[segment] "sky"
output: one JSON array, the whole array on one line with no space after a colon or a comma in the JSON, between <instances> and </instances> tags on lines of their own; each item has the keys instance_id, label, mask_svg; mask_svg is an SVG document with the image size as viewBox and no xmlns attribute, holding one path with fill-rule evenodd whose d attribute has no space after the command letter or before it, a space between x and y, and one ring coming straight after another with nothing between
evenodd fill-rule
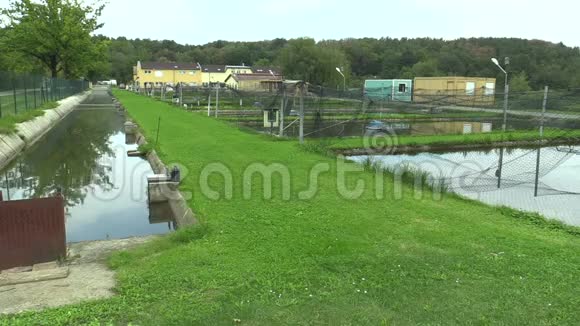
<instances>
[{"instance_id":1,"label":"sky","mask_svg":"<svg viewBox=\"0 0 580 326\"><path fill-rule=\"evenodd\" d=\"M573 0L422 0L351 0L347 1L333 0L207 0L203 1L189 0L109 0L101 20L106 25L96 33L113 37L124 36L128 38L170 39L179 43L199 45L218 40L239 41L255 41L279 38L311 37L317 40L368 37L416 38L425 37L452 39L463 37L513 37L561 42L569 46L580 46L580 34L578 30L578 14L580 10L580 2ZM0 7L5 7L9 0L0 0Z\"/></svg>"}]
</instances>

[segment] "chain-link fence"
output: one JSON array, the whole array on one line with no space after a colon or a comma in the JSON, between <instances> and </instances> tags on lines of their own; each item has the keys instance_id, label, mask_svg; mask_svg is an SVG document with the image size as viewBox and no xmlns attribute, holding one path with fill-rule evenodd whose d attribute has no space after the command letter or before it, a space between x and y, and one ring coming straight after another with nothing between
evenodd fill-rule
<instances>
[{"instance_id":1,"label":"chain-link fence","mask_svg":"<svg viewBox=\"0 0 580 326\"><path fill-rule=\"evenodd\" d=\"M504 93L477 91L471 93L442 90L415 90L402 94L388 90L380 94L374 94L358 90L340 90L305 84L304 91L295 83L283 83L273 88L258 90L236 90L225 87L204 88L200 87L160 87L139 90L142 94L195 111L235 123L237 126L288 137L300 137L300 111L305 112L302 127L304 138L361 137L370 133L390 132L399 136L458 135L485 133L501 133L505 124L505 131L536 131L543 125L545 136L573 136L580 128L580 89L540 91L511 92L508 97L508 110L504 118ZM546 99L545 113L542 108Z\"/></svg>"},{"instance_id":2,"label":"chain-link fence","mask_svg":"<svg viewBox=\"0 0 580 326\"><path fill-rule=\"evenodd\" d=\"M31 74L21 74L6 72L0 72L0 118L21 113L41 107L45 102L57 101L88 89L89 84L86 80L69 80L58 78L52 78Z\"/></svg>"}]
</instances>

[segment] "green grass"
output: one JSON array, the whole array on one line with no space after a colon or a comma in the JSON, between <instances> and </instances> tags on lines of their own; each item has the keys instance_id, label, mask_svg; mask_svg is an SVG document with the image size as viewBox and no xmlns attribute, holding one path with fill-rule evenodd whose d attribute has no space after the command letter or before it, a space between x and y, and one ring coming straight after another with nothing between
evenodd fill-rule
<instances>
[{"instance_id":1,"label":"green grass","mask_svg":"<svg viewBox=\"0 0 580 326\"><path fill-rule=\"evenodd\" d=\"M118 275L117 296L110 299L0 319L0 323L21 325L98 323L150 325L232 325L237 318L244 325L315 325L516 324L561 325L577 323L580 287L580 240L578 229L547 222L538 216L488 206L449 195L434 201L426 190L422 199L416 199L410 187L404 187L402 199L394 199L392 179L385 179L386 199L375 199L374 173L367 171L349 173L348 184L353 188L358 178L368 185L359 200L347 200L337 194L336 158L317 154L306 145L303 149L295 143L242 132L221 121L190 113L138 95L117 91L119 99L148 136L155 134L159 116L162 122L157 150L166 163L181 163L188 170L181 190L194 193L189 203L201 221L201 226L183 230L132 251L115 253L109 261ZM248 200L243 198L241 188L243 169L255 162L284 164L289 168L292 184L292 201L284 200L280 193L281 181L274 177L273 200L263 200L261 178L250 181L256 191ZM232 199L210 200L201 194L198 177L205 165L220 162L231 168L235 186ZM318 178L319 190L312 200L298 200L298 193L308 188L310 169L319 162L329 164L331 170ZM212 186L223 193L222 178L215 176L209 179Z\"/></svg>"},{"instance_id":2,"label":"green grass","mask_svg":"<svg viewBox=\"0 0 580 326\"><path fill-rule=\"evenodd\" d=\"M47 102L39 108L34 110L24 111L16 115L11 115L4 117L0 119L0 134L7 134L12 133L16 131L16 124L28 121L33 119L36 117L44 115L44 111L56 108L58 104L55 102Z\"/></svg>"},{"instance_id":3,"label":"green grass","mask_svg":"<svg viewBox=\"0 0 580 326\"><path fill-rule=\"evenodd\" d=\"M503 141L531 141L539 139L539 135L537 130L524 130L522 131L510 131L505 134L500 131L496 131L489 133L471 134L465 135L459 134L429 135L407 136L409 135L391 136L387 135L390 144L394 142L397 146L403 146L446 145L450 146L459 145L487 145ZM365 141L364 137L350 137L352 138L332 139L327 140L330 142L329 148L343 150L365 148L369 140ZM576 140L580 143L580 130L572 130L550 129L545 129L544 138L549 140L562 139Z\"/></svg>"}]
</instances>

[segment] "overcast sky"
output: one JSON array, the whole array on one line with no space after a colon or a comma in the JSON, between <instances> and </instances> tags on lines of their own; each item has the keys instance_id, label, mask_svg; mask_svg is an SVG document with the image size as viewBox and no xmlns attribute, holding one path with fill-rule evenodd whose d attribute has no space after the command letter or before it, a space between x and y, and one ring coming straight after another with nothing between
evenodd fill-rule
<instances>
[{"instance_id":1,"label":"overcast sky","mask_svg":"<svg viewBox=\"0 0 580 326\"><path fill-rule=\"evenodd\" d=\"M215 40L248 41L271 39L279 37L288 38L308 36L317 39L337 39L351 37L429 37L451 39L462 37L516 37L561 42L570 46L580 46L579 20L580 3L573 0L457 0L347 0L208 0L204 1L186 0L110 0L101 19L106 25L98 32L113 37L122 36L133 38L171 39L184 44L204 44ZM3 8L10 0L0 0Z\"/></svg>"}]
</instances>

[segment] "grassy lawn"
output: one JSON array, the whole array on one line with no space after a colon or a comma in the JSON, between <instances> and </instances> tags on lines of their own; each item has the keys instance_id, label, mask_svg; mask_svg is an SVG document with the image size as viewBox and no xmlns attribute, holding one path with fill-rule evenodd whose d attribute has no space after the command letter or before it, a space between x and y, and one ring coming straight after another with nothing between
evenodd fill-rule
<instances>
[{"instance_id":1,"label":"grassy lawn","mask_svg":"<svg viewBox=\"0 0 580 326\"><path fill-rule=\"evenodd\" d=\"M345 199L337 192L336 159L308 151L293 142L276 140L240 131L221 121L184 111L157 101L126 92L117 92L118 97L150 137L155 134L159 116L161 120L158 150L166 163L182 163L188 170L181 190L194 193L190 204L201 221L200 226L183 230L132 251L115 254L109 261L118 274L117 296L111 299L0 319L0 323L27 325L35 324L130 323L141 325L233 325L239 319L243 325L303 325L528 324L575 324L579 318L580 292L580 233L578 229L547 222L534 215L496 208L446 195L440 200L434 200L426 190L422 199L416 199L410 187L404 187L402 199L394 200L392 179L385 178L385 199L376 200L374 173L361 171L350 173L347 181L352 190L358 178L368 185L358 200ZM243 171L249 164L256 163L280 163L288 167L291 178L291 201L281 197L281 178L273 177L273 198L264 201L262 180L257 176L249 182L255 191L248 200L242 196ZM202 194L198 176L207 164L221 162L232 171L234 184L233 199L223 199L223 179L215 175L208 182L222 193L222 200L212 200ZM298 200L298 193L308 189L311 168L318 163L330 164L330 170L318 177L318 191L311 200Z\"/></svg>"},{"instance_id":2,"label":"grassy lawn","mask_svg":"<svg viewBox=\"0 0 580 326\"><path fill-rule=\"evenodd\" d=\"M465 135L457 134L435 135L427 135L407 136L409 135L391 136L387 135L389 143L393 142L398 146L444 145L483 144L490 144L494 142L505 141L528 141L537 140L539 137L538 130L524 131L512 131L504 134L500 131L495 131L490 133L470 134ZM365 148L368 142L362 137L350 137L352 138L335 139L337 138L323 140L329 143L329 147L333 149L350 149ZM580 130L545 129L544 139L577 139L580 143Z\"/></svg>"},{"instance_id":3,"label":"grassy lawn","mask_svg":"<svg viewBox=\"0 0 580 326\"><path fill-rule=\"evenodd\" d=\"M33 110L23 111L16 115L10 115L0 118L0 134L7 134L15 132L16 124L28 121L33 119L36 117L44 115L44 111L52 109L58 106L57 102L47 102L37 109Z\"/></svg>"}]
</instances>

